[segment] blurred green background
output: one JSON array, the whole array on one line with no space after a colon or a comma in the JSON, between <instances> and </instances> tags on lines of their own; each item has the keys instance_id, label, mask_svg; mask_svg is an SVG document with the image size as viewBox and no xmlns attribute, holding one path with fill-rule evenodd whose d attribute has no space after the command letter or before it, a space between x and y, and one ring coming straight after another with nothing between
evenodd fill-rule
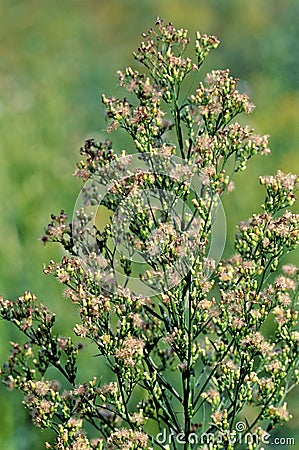
<instances>
[{"instance_id":1,"label":"blurred green background","mask_svg":"<svg viewBox=\"0 0 299 450\"><path fill-rule=\"evenodd\" d=\"M0 146L0 293L11 300L30 288L58 314L58 328L66 334L66 316L73 320L73 309L62 296L62 289L55 280L42 274L42 264L50 259L60 258L60 249L54 245L45 247L38 241L50 214L64 208L70 216L81 185L72 175L79 156L78 150L85 138L103 136L105 123L100 101L101 91L111 95L123 95L117 86L116 70L132 63L131 51L138 47L141 33L153 25L157 16L190 30L192 36L196 30L217 35L221 40L221 46L209 58L203 70L229 67L233 75L238 77L256 105L256 109L248 121L258 132L271 134L272 155L250 161L248 171L236 177L236 189L225 201L229 232L227 254L231 251L235 226L238 221L247 219L253 211L258 211L263 192L258 183L258 176L265 173L273 173L279 168L285 171L299 171L298 139L299 135L298 119L299 111L298 22L299 4L297 0L63 0L1 0L0 9ZM0 450L40 450L47 435L32 426L21 405L21 396L7 391L1 385ZM285 436L293 437L297 434L297 447L299 443L299 395L298 391L289 399L294 419L280 432ZM11 326L0 322L0 363L4 363L8 350L8 341L16 338ZM295 262L299 252L290 259Z\"/></svg>"}]
</instances>

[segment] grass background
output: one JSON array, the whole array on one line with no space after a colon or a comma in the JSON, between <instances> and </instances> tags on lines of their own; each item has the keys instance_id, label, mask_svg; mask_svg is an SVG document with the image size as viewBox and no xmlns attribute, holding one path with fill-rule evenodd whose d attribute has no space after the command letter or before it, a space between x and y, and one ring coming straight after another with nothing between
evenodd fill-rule
<instances>
[{"instance_id":1,"label":"grass background","mask_svg":"<svg viewBox=\"0 0 299 450\"><path fill-rule=\"evenodd\" d=\"M53 246L43 247L38 240L52 212L58 213L63 207L70 216L81 186L79 181L71 177L79 156L78 150L86 137L98 137L103 133L105 123L100 101L101 91L111 95L123 95L117 87L116 70L132 63L131 51L138 46L141 33L153 25L157 16L172 22L178 27L188 28L192 36L196 30L217 35L221 40L221 47L209 57L203 70L229 67L233 75L239 77L257 107L248 121L258 132L271 134L272 156L251 160L247 171L236 178L236 190L225 200L228 228L227 254L231 251L236 223L258 210L263 192L258 183L258 175L275 172L279 168L285 171L299 172L298 139L299 135L298 118L299 109L298 86L298 19L299 5L296 0L108 0L26 0L1 0L0 9L0 211L0 292L4 297L12 299L30 289L57 312L59 328L63 334L74 319L74 311L62 296L62 290L55 280L42 274L42 264L50 259L60 258L60 248ZM7 391L1 385L0 448L4 450L40 450L46 435L33 427L21 404L21 395ZM16 339L15 330L0 321L0 363L5 362L10 340ZM291 438L296 435L299 423L298 391L289 398L294 419L280 432ZM290 260L298 260L298 251Z\"/></svg>"}]
</instances>

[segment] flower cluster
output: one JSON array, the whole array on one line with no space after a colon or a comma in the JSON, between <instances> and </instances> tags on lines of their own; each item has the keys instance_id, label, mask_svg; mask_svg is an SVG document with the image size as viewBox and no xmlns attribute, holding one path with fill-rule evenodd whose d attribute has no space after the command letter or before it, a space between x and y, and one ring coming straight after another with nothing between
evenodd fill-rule
<instances>
[{"instance_id":1,"label":"flower cluster","mask_svg":"<svg viewBox=\"0 0 299 450\"><path fill-rule=\"evenodd\" d=\"M299 245L299 215L287 209L295 202L299 176L281 173L259 178L267 193L262 212L239 224L235 242L235 255L221 261L219 236L213 234L218 219L218 235L225 225L219 196L232 189L234 174L245 169L251 157L270 153L267 135L258 135L249 127L234 121L240 113L250 114L254 107L246 93L239 92L237 83L228 70L212 70L192 93L187 84L189 73L197 72L212 49L220 44L216 37L197 33L193 48L187 30L179 29L158 19L155 27L145 34L135 57L145 74L128 67L118 73L119 84L128 92L128 98L120 99L103 95L102 100L106 111L107 131L111 134L121 128L132 138L136 154L117 149L109 139L99 143L89 138L80 150L81 158L74 174L85 182L70 225L64 211L52 216L41 242L59 242L68 253L60 262L50 261L43 273L54 275L65 287L64 295L77 307L78 315L69 336L56 335L53 327L56 316L29 291L15 301L0 299L0 317L15 325L26 338L24 343L12 343L11 353L1 372L4 383L11 389L20 389L24 394L24 405L28 408L35 426L52 429L57 438L45 447L69 450L136 450L165 448L154 435L159 429L189 437L195 432L214 434L213 450L232 449L231 443L216 438L235 434L239 419L247 423L247 431L259 433L292 419L287 407L287 395L299 382L298 288L299 272L295 264L281 264L284 257ZM88 380L78 354L91 345L98 377ZM104 225L98 206L108 214ZM195 449L187 438L183 450Z\"/></svg>"},{"instance_id":2,"label":"flower cluster","mask_svg":"<svg viewBox=\"0 0 299 450\"><path fill-rule=\"evenodd\" d=\"M134 450L134 449L138 450L143 448L147 448L148 437L145 433L124 428L119 430L112 433L108 440L108 449L115 449Z\"/></svg>"},{"instance_id":3,"label":"flower cluster","mask_svg":"<svg viewBox=\"0 0 299 450\"><path fill-rule=\"evenodd\" d=\"M214 135L219 128L227 124L239 113L244 112L248 114L252 112L254 105L251 103L247 94L242 94L236 89L237 79L230 77L230 73L229 70L214 70L206 76L206 86L201 82L199 87L196 91L196 93L191 95L191 104L196 104L198 112L201 116L207 130L209 134Z\"/></svg>"},{"instance_id":4,"label":"flower cluster","mask_svg":"<svg viewBox=\"0 0 299 450\"><path fill-rule=\"evenodd\" d=\"M246 222L239 223L239 232L236 237L236 248L242 256L249 258L259 263L262 269L270 269L274 272L278 265L280 257L296 248L299 242L299 214L294 214L287 210L282 215L275 217L266 212L262 214L256 214Z\"/></svg>"},{"instance_id":5,"label":"flower cluster","mask_svg":"<svg viewBox=\"0 0 299 450\"><path fill-rule=\"evenodd\" d=\"M6 300L0 297L0 307L1 317L10 322L15 324L20 331L29 339L22 345L16 343L12 343L13 348L8 363L5 364L2 373L4 382L11 388L23 388L23 383L27 380L36 380L39 372L42 376L51 365L62 373L65 378L70 382L74 381L76 377L78 352L81 347L81 344L75 345L70 337L66 337L58 336L53 333L53 327L55 320L55 314L51 313L46 306L37 302L37 298L29 292L25 292L23 296L18 298L15 302ZM65 364L61 365L61 357L64 356ZM21 366L21 371L17 370L19 365Z\"/></svg>"},{"instance_id":6,"label":"flower cluster","mask_svg":"<svg viewBox=\"0 0 299 450\"><path fill-rule=\"evenodd\" d=\"M183 56L190 41L187 30L181 29L177 29L170 23L165 25L163 21L158 19L156 25L157 29L150 29L148 34L144 34L145 41L142 41L140 46L134 56L136 60L140 62L151 71L151 74L156 83L163 88L163 97L167 102L171 102L174 97L174 92L173 87L180 85L189 72L198 68L198 65L192 62L191 58ZM197 44L199 61L202 62L205 53L207 54L210 48L216 48L218 43L216 39L212 37L204 37L203 39L198 36ZM203 45L204 51L200 48L200 41ZM200 53L202 57L200 61Z\"/></svg>"},{"instance_id":7,"label":"flower cluster","mask_svg":"<svg viewBox=\"0 0 299 450\"><path fill-rule=\"evenodd\" d=\"M59 215L51 214L51 221L45 230L45 234L41 237L41 241L45 244L48 242L59 242L68 250L72 249L72 234L71 225L66 222L67 216L62 209Z\"/></svg>"},{"instance_id":8,"label":"flower cluster","mask_svg":"<svg viewBox=\"0 0 299 450\"><path fill-rule=\"evenodd\" d=\"M275 176L266 176L260 177L260 181L261 185L265 186L267 191L267 196L265 200L264 209L270 213L275 214L279 209L291 206L295 202L296 198L295 193L298 188L299 184L299 177L294 174L284 174L280 169Z\"/></svg>"},{"instance_id":9,"label":"flower cluster","mask_svg":"<svg viewBox=\"0 0 299 450\"><path fill-rule=\"evenodd\" d=\"M96 173L99 167L101 167L111 161L115 159L116 156L113 151L112 147L112 143L107 139L106 141L97 143L94 139L89 139L85 141L84 146L80 150L80 154L86 159L77 163L77 168L74 175L81 178L85 180L89 178L91 174Z\"/></svg>"}]
</instances>

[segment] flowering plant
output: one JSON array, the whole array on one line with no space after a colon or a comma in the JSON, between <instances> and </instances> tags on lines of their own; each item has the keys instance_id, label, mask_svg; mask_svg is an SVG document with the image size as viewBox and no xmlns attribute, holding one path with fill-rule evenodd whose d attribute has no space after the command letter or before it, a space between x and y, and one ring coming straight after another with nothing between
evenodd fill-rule
<instances>
[{"instance_id":1,"label":"flowering plant","mask_svg":"<svg viewBox=\"0 0 299 450\"><path fill-rule=\"evenodd\" d=\"M214 70L192 91L197 74L207 55L220 44L216 37L197 33L192 61L188 30L179 29L158 19L155 28L143 35L144 40L133 58L147 70L144 74L130 68L118 72L119 84L129 92L124 100L103 96L109 133L122 129L132 138L132 152L116 151L110 140L98 143L89 138L81 149L82 160L78 163L75 175L85 181L70 224L64 211L52 217L41 241L59 242L68 253L59 264L53 261L43 270L47 274L52 273L66 286L65 295L78 306L79 318L71 336L58 336L53 330L55 315L29 291L15 301L0 300L0 313L2 318L16 325L26 337L25 344L13 343L8 362L2 368L3 381L9 388L23 390L25 403L36 426L52 429L56 434L55 444L46 443L47 448L70 449L134 449L159 448L210 449L259 448L272 428L289 420L286 397L299 380L298 359L299 333L297 329L298 271L294 265L281 263L284 256L299 244L299 216L288 209L294 203L299 177L279 171L275 176L259 177L266 190L263 211L240 224L235 243L236 254L226 260L221 260L225 237L225 217L220 196L234 188L233 175L246 169L247 162L252 156L269 154L268 137L255 134L254 130L235 121L235 117L241 113L249 114L254 107L247 95L238 91L236 79L226 70ZM96 346L100 369L94 378L78 384L78 372L84 376L84 368L78 364L78 354L90 343ZM56 369L57 379L50 377L49 368ZM101 377L104 367L109 376Z\"/></svg>"}]
</instances>

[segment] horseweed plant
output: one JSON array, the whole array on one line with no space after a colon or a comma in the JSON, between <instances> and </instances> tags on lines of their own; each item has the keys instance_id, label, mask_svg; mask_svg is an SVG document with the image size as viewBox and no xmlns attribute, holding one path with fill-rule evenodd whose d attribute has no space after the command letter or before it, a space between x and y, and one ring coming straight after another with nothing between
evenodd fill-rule
<instances>
[{"instance_id":1,"label":"horseweed plant","mask_svg":"<svg viewBox=\"0 0 299 450\"><path fill-rule=\"evenodd\" d=\"M78 163L75 175L85 182L78 199L72 221L69 225L64 211L52 217L41 241L59 242L68 253L60 263L50 262L43 272L54 274L66 287L65 294L78 308L80 316L71 336L58 336L53 330L55 316L28 291L16 301L1 300L1 317L17 326L26 337L25 344L13 343L9 359L2 369L3 382L10 388L24 391L24 404L29 410L35 425L52 430L57 434L55 444L46 443L46 448L69 449L209 449L258 448L266 442L273 427L290 419L285 397L299 381L298 358L299 333L297 329L298 271L293 264L281 265L282 258L297 246L299 216L286 209L294 203L299 177L279 171L273 176L260 177L260 183L267 190L262 212L239 224L235 242L236 253L229 259L221 261L225 238L225 219L221 198L225 191L233 189L233 175L246 169L247 162L252 156L269 154L268 137L255 134L254 130L235 121L235 117L241 113L249 114L254 107L247 95L238 91L236 79L230 76L229 70L212 70L192 93L199 69L206 58L220 43L216 37L196 33L195 48L191 48L187 30L179 29L158 19L155 28L146 33L134 58L147 73L140 73L130 67L118 72L119 84L129 92L124 100L102 95L109 132L122 129L132 138L132 151L116 151L109 139L99 143L89 138L81 149L82 160ZM83 383L77 382L77 376L84 377L84 369L77 361L78 353L90 343L97 347L97 372L95 377Z\"/></svg>"}]
</instances>

